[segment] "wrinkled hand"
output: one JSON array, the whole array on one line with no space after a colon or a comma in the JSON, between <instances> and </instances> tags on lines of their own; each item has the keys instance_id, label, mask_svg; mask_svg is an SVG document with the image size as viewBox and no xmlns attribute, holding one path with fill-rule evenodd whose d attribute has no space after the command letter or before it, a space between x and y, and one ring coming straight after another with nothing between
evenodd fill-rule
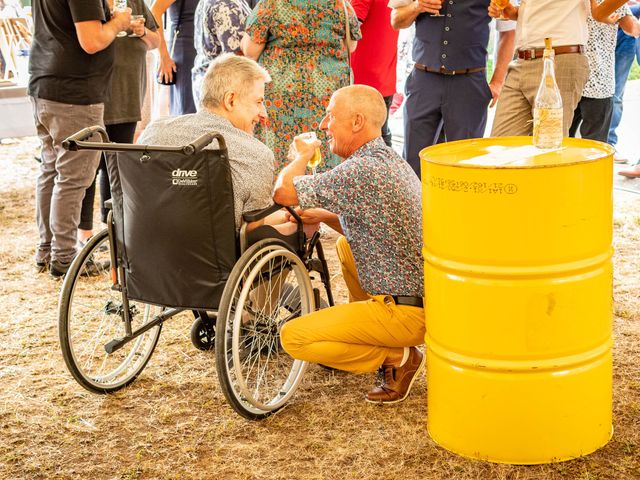
<instances>
[{"instance_id":1,"label":"wrinkled hand","mask_svg":"<svg viewBox=\"0 0 640 480\"><path fill-rule=\"evenodd\" d=\"M305 134L302 134L295 137L293 142L289 148L287 157L291 162L298 161L308 163L314 155L316 148L320 148L321 144L320 140L310 141L305 138Z\"/></svg>"},{"instance_id":2,"label":"wrinkled hand","mask_svg":"<svg viewBox=\"0 0 640 480\"><path fill-rule=\"evenodd\" d=\"M125 31L128 29L131 22L131 12L132 12L131 8L127 8L122 11L113 11L111 14L111 20L118 31Z\"/></svg>"},{"instance_id":3,"label":"wrinkled hand","mask_svg":"<svg viewBox=\"0 0 640 480\"><path fill-rule=\"evenodd\" d=\"M324 221L328 212L329 211L319 208L315 208L304 210L300 207L296 207L295 211L300 217L303 223L306 224L313 225L318 224ZM296 219L288 211L285 217L287 221L297 223Z\"/></svg>"},{"instance_id":4,"label":"wrinkled hand","mask_svg":"<svg viewBox=\"0 0 640 480\"><path fill-rule=\"evenodd\" d=\"M160 63L158 69L158 76L162 81L167 82L172 81L174 72L177 70L175 62L172 59L168 54L162 55L161 53L160 59Z\"/></svg>"}]
</instances>

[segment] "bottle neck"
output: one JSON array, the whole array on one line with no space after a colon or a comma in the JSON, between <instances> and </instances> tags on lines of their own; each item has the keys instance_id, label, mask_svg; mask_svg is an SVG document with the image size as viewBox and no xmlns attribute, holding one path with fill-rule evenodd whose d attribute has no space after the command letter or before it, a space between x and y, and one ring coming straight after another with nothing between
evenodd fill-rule
<instances>
[{"instance_id":1,"label":"bottle neck","mask_svg":"<svg viewBox=\"0 0 640 480\"><path fill-rule=\"evenodd\" d=\"M547 86L552 86L555 82L555 64L553 56L549 56L545 55L544 60L544 64L543 77Z\"/></svg>"}]
</instances>

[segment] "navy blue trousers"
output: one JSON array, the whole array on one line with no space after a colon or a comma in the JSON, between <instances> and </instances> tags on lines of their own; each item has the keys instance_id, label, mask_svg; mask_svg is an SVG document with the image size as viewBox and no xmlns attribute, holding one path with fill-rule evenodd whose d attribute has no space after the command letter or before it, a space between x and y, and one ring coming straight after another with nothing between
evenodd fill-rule
<instances>
[{"instance_id":1,"label":"navy blue trousers","mask_svg":"<svg viewBox=\"0 0 640 480\"><path fill-rule=\"evenodd\" d=\"M487 117L487 108L492 97L486 78L485 72L480 72L462 75L443 75L414 69L407 79L405 89L406 97L404 115L404 157L420 178L420 169L419 152L424 148L442 141L451 141L472 138L481 138L484 134Z\"/></svg>"}]
</instances>

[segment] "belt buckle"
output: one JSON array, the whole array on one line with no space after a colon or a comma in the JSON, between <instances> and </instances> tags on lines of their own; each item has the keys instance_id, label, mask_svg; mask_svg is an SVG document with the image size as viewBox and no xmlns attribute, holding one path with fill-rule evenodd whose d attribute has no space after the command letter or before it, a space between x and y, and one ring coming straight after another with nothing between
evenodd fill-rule
<instances>
[{"instance_id":1,"label":"belt buckle","mask_svg":"<svg viewBox=\"0 0 640 480\"><path fill-rule=\"evenodd\" d=\"M535 59L537 58L536 53L536 49L534 48L530 48L530 49L525 50L529 52L529 59Z\"/></svg>"}]
</instances>

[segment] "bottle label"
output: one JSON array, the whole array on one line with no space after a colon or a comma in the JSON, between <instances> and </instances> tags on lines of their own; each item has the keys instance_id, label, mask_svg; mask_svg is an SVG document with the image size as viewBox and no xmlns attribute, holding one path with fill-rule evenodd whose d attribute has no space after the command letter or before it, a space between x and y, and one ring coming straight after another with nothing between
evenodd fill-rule
<instances>
[{"instance_id":1,"label":"bottle label","mask_svg":"<svg viewBox=\"0 0 640 480\"><path fill-rule=\"evenodd\" d=\"M533 144L537 147L547 149L561 147L563 135L563 108L534 108L533 135Z\"/></svg>"}]
</instances>

